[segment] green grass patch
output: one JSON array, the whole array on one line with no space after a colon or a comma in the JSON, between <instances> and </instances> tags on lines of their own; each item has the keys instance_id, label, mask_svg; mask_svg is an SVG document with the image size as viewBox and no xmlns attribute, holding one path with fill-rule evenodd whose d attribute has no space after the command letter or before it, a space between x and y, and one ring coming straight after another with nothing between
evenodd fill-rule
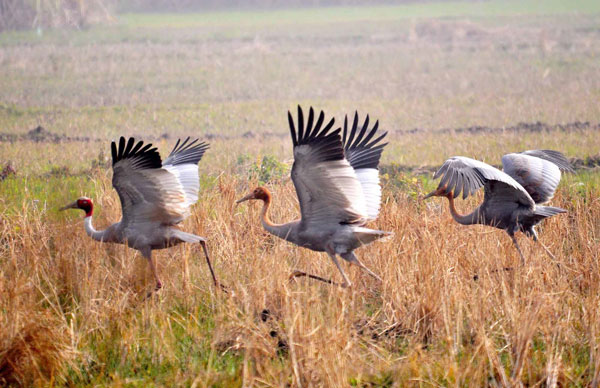
<instances>
[{"instance_id":1,"label":"green grass patch","mask_svg":"<svg viewBox=\"0 0 600 388\"><path fill-rule=\"evenodd\" d=\"M25 212L45 213L51 219L64 216L59 216L58 209L82 196L94 198L96 190L93 180L86 176L72 176L65 174L63 169L57 168L56 172L51 175L19 177L10 177L0 182L0 212L8 216Z\"/></svg>"},{"instance_id":2,"label":"green grass patch","mask_svg":"<svg viewBox=\"0 0 600 388\"><path fill-rule=\"evenodd\" d=\"M377 21L394 21L415 18L476 17L488 17L530 15L549 15L579 13L600 13L600 3L592 0L584 0L568 2L558 0L540 1L533 0L513 1L492 0L483 2L471 1L427 2L398 5L328 7L322 8L303 8L268 10L232 10L195 13L119 14L119 22L130 27L152 27L187 28L230 25L239 27L290 24L343 23Z\"/></svg>"}]
</instances>

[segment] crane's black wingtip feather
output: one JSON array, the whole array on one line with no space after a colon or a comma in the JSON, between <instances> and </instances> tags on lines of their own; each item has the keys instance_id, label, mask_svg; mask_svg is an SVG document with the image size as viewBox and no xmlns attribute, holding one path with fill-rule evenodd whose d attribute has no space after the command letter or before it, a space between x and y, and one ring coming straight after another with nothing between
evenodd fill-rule
<instances>
[{"instance_id":1,"label":"crane's black wingtip feather","mask_svg":"<svg viewBox=\"0 0 600 388\"><path fill-rule=\"evenodd\" d=\"M112 140L111 145L112 164L113 165L113 167L117 160L117 149L115 141L113 141Z\"/></svg>"},{"instance_id":2,"label":"crane's black wingtip feather","mask_svg":"<svg viewBox=\"0 0 600 388\"><path fill-rule=\"evenodd\" d=\"M178 139L177 145L171 153L168 158L164 161L164 165L173 165L192 164L194 165L199 163L205 153L210 147L209 143L201 142L200 139L196 138L190 142L191 137L188 136L182 143Z\"/></svg>"},{"instance_id":3,"label":"crane's black wingtip feather","mask_svg":"<svg viewBox=\"0 0 600 388\"><path fill-rule=\"evenodd\" d=\"M372 128L369 128L370 116L367 115L360 130L358 127L359 117L357 112L355 111L352 127L349 132L348 137L343 139L343 145L346 157L355 170L360 169L369 168L378 169L378 167L383 149L388 143L380 144L381 140L385 138L387 131L381 135L378 132L380 121L376 120ZM372 140L375 135L379 136Z\"/></svg>"},{"instance_id":4,"label":"crane's black wingtip feather","mask_svg":"<svg viewBox=\"0 0 600 388\"><path fill-rule=\"evenodd\" d=\"M314 113L315 111L312 106L309 109L309 115L305 125L304 115L301 107L298 105L298 119L296 124L292 115L288 110L288 120L294 146L302 145L316 142L337 132L328 133L330 128L333 126L335 120L333 117L323 129L322 125L324 120L324 112L319 110L319 116L316 122L312 125L314 121Z\"/></svg>"},{"instance_id":5,"label":"crane's black wingtip feather","mask_svg":"<svg viewBox=\"0 0 600 388\"><path fill-rule=\"evenodd\" d=\"M144 145L143 141L139 141L136 145L134 137L130 137L126 143L125 139L122 135L119 140L118 150L114 140L111 144L112 163L113 167L119 162L128 159L133 160L132 167L136 169L144 169L159 168L163 166L157 148L153 148L151 143Z\"/></svg>"},{"instance_id":6,"label":"crane's black wingtip feather","mask_svg":"<svg viewBox=\"0 0 600 388\"><path fill-rule=\"evenodd\" d=\"M288 118L291 136L294 147L306 145L314 149L313 155L317 155L319 161L342 160L344 156L340 134L341 128L335 130L330 132L336 119L333 118L323 127L325 113L321 110L315 123L315 111L312 105L309 109L309 113L306 121L301 107L298 105L298 113L297 120L295 123L291 112L288 111Z\"/></svg>"},{"instance_id":7,"label":"crane's black wingtip feather","mask_svg":"<svg viewBox=\"0 0 600 388\"><path fill-rule=\"evenodd\" d=\"M299 145L298 144L297 136L295 127L293 117L290 111L288 109L288 121L293 144L295 146Z\"/></svg>"}]
</instances>

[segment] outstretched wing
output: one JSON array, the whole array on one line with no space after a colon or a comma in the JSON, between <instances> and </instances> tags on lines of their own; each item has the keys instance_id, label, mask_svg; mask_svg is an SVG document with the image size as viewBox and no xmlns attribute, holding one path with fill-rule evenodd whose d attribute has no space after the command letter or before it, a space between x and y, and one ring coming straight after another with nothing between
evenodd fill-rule
<instances>
[{"instance_id":1,"label":"outstretched wing","mask_svg":"<svg viewBox=\"0 0 600 388\"><path fill-rule=\"evenodd\" d=\"M356 111L350 133L348 133L348 119L346 115L344 122L343 135L343 145L346 158L354 170L360 182L365 200L368 218L372 220L377 218L379 211L381 199L381 188L379 178L378 166L383 150L387 143L380 144L381 140L388 134L386 132L373 139L377 133L378 127L378 121L376 121L372 129L368 130L369 124L369 116L367 115L362 127L358 133L358 115Z\"/></svg>"},{"instance_id":2,"label":"outstretched wing","mask_svg":"<svg viewBox=\"0 0 600 388\"><path fill-rule=\"evenodd\" d=\"M299 199L302 216L302 227L316 227L333 224L347 224L354 223L361 224L366 222L367 216L365 201L360 183L353 168L345 157L339 128L331 132L334 122L333 117L324 127L324 114L322 110L314 123L315 117L312 106L309 111L307 122L305 128L303 110L298 106L297 132L291 113L288 112L289 125L294 147L294 163L292 169L292 179Z\"/></svg>"},{"instance_id":3,"label":"outstretched wing","mask_svg":"<svg viewBox=\"0 0 600 388\"><path fill-rule=\"evenodd\" d=\"M163 162L163 168L175 175L182 186L185 194L185 206L188 208L197 202L199 189L200 189L198 171L198 164L209 147L208 143L202 142L198 143L198 139L191 141L189 136L182 143L179 138L168 158Z\"/></svg>"},{"instance_id":4,"label":"outstretched wing","mask_svg":"<svg viewBox=\"0 0 600 388\"><path fill-rule=\"evenodd\" d=\"M553 196L561 178L561 170L566 171L573 171L567 159L560 152L551 150L532 150L519 153L513 153L502 156L503 171L509 175L522 185L532 198L537 204L548 202Z\"/></svg>"},{"instance_id":5,"label":"outstretched wing","mask_svg":"<svg viewBox=\"0 0 600 388\"><path fill-rule=\"evenodd\" d=\"M175 224L182 221L187 215L186 197L184 189L175 175L162 167L160 156L156 148L151 148L153 144L145 144L140 140L136 145L133 137L126 142L124 137L120 137L118 148L117 144L112 142L111 147L113 167L113 176L112 183L118 194L121 201L123 217L122 224L129 226L137 224L148 223Z\"/></svg>"},{"instance_id":6,"label":"outstretched wing","mask_svg":"<svg viewBox=\"0 0 600 388\"><path fill-rule=\"evenodd\" d=\"M463 199L471 195L484 185L486 189L485 200L489 200L495 197L505 200L511 199L531 208L535 205L533 200L524 188L516 181L505 173L485 163L469 158L461 156L456 156L448 159L436 173L434 179L441 178L438 188L439 191L448 194L452 193L454 199L463 193Z\"/></svg>"},{"instance_id":7,"label":"outstretched wing","mask_svg":"<svg viewBox=\"0 0 600 388\"><path fill-rule=\"evenodd\" d=\"M559 151L551 150L543 149L545 150L529 150L521 152L520 154L528 155L549 161L558 166L561 171L568 172L574 172L574 171L568 159Z\"/></svg>"}]
</instances>

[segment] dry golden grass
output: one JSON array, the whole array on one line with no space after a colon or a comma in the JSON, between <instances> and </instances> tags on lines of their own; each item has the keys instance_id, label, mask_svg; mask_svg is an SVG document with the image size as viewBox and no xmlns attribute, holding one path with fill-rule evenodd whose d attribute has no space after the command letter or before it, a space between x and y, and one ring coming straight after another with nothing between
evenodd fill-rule
<instances>
[{"instance_id":1,"label":"dry golden grass","mask_svg":"<svg viewBox=\"0 0 600 388\"><path fill-rule=\"evenodd\" d=\"M206 191L183 228L207 237L219 279L229 287L229 294L214 291L200 249L190 246L172 248L158 254L158 266L166 287L154 298L143 299L154 283L144 260L126 247L96 243L86 237L79 217L59 218L53 210L24 209L21 214L2 217L2 250L0 320L2 326L0 376L9 381L102 384L154 383L158 385L287 385L308 386L381 385L536 385L587 385L599 379L600 290L598 260L600 206L597 187L576 191L561 187L553 203L569 210L568 214L547 220L540 235L558 256L554 264L534 242L519 237L528 260L525 267L516 267L520 259L504 232L484 227L463 227L453 222L444 203L434 200L424 204L392 186L385 187L383 212L374 227L395 232L393 239L358 250L359 257L385 281L381 284L353 268L348 271L354 287L344 290L308 280L286 281L291 269L301 268L323 276L338 278L337 270L325 255L298 248L266 234L258 223L259 204L235 207L233 202L248 190L247 181L223 175L212 189ZM107 173L95 174L96 203L102 215L95 220L98 229L119 218L120 207ZM274 195L273 220L292 220L298 213L292 184L272 185ZM515 266L513 271L494 271L505 266Z\"/></svg>"},{"instance_id":2,"label":"dry golden grass","mask_svg":"<svg viewBox=\"0 0 600 388\"><path fill-rule=\"evenodd\" d=\"M600 294L599 290L600 178L596 170L565 177L552 203L570 211L543 223L540 239L558 256L554 264L535 243L518 236L528 260L523 268L507 234L487 227L456 225L441 200L418 201L417 197L432 186L430 177L398 174L398 166L439 166L447 156L465 155L497 164L503 153L535 148L556 148L571 157L596 156L600 147L598 7L594 1L578 3L579 15L558 2L514 2L509 13L503 1L480 3L431 3L402 6L178 15L119 15L119 24L79 32L9 33L0 36L0 166L11 160L17 173L0 182L0 385L139 386L592 386L600 384ZM336 268L325 255L299 248L265 233L258 222L260 204L233 206L261 177L261 160L276 161L269 185L274 194L272 217L277 223L299 217L294 188L284 172L292 159L285 112L299 104L315 106L340 120L346 112L370 113L391 134L382 161L385 170L382 215L372 226L396 233L391 239L355 251L364 263L385 280L382 284L345 264L354 287L344 290L305 279L289 282L286 277L296 268L340 280ZM214 291L201 249L187 244L155 253L165 288L153 298L144 299L154 284L144 259L127 247L97 243L85 236L80 213L58 213L56 209L84 194L95 199L95 226L100 229L120 219L120 204L110 182L109 141L122 134L152 141L167 153L177 137L191 135L210 141L212 147L200 164L201 197L183 229L207 237L217 274L230 292ZM55 144L5 140L26 133L39 125L55 134L92 139ZM590 121L574 130L512 131L501 128L540 121L552 124ZM475 125L500 128L490 133L439 131ZM463 212L477 205L474 198L461 206Z\"/></svg>"}]
</instances>

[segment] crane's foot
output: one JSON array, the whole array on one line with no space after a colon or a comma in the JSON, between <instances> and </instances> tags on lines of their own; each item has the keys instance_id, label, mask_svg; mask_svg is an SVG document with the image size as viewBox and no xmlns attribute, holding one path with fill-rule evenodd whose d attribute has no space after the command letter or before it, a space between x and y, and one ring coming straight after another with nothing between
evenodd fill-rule
<instances>
[{"instance_id":1,"label":"crane's foot","mask_svg":"<svg viewBox=\"0 0 600 388\"><path fill-rule=\"evenodd\" d=\"M146 298L147 299L151 298L152 296L162 289L163 285L162 286L162 282L158 281L157 282L154 290L147 293Z\"/></svg>"},{"instance_id":2,"label":"crane's foot","mask_svg":"<svg viewBox=\"0 0 600 388\"><path fill-rule=\"evenodd\" d=\"M228 287L224 285L219 282L218 281L215 285L216 289L220 289L223 292L227 294L229 294L229 289Z\"/></svg>"},{"instance_id":3,"label":"crane's foot","mask_svg":"<svg viewBox=\"0 0 600 388\"><path fill-rule=\"evenodd\" d=\"M339 284L329 279L326 279L322 277L297 270L295 270L289 275L288 280L289 281L298 277L306 277L323 282L329 284L342 287L345 288L349 287L350 285L345 282L341 284Z\"/></svg>"}]
</instances>

